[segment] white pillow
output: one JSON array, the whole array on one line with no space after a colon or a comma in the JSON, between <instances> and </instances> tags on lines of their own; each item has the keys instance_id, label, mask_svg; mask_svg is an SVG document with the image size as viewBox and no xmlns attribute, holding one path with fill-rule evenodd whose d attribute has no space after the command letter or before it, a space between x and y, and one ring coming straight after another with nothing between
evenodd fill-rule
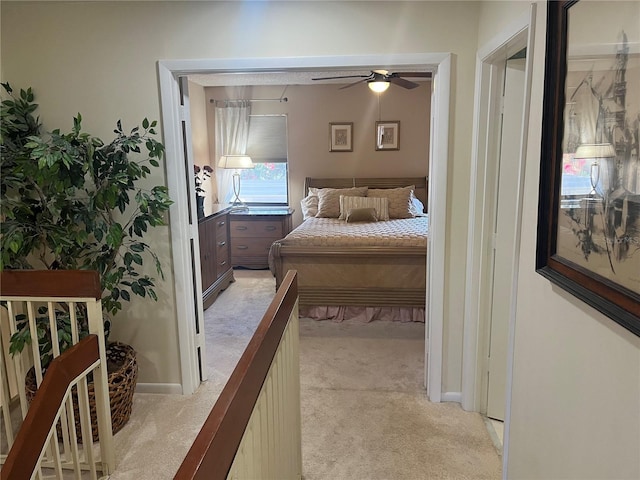
<instances>
[{"instance_id":1,"label":"white pillow","mask_svg":"<svg viewBox=\"0 0 640 480\"><path fill-rule=\"evenodd\" d=\"M411 192L410 201L411 203L409 208L411 213L414 217L417 216L425 216L424 207L423 203L416 197L413 191Z\"/></svg>"},{"instance_id":2,"label":"white pillow","mask_svg":"<svg viewBox=\"0 0 640 480\"><path fill-rule=\"evenodd\" d=\"M301 200L301 209L303 216L303 221L311 217L315 217L318 211L318 204L319 200L317 195L311 195L311 194Z\"/></svg>"},{"instance_id":3,"label":"white pillow","mask_svg":"<svg viewBox=\"0 0 640 480\"><path fill-rule=\"evenodd\" d=\"M340 214L339 219L345 220L347 217L350 211L357 209L368 208L374 208L376 212L376 215L379 221L384 221L389 220L389 212L388 208L389 202L388 198L374 197L361 197L340 195Z\"/></svg>"}]
</instances>

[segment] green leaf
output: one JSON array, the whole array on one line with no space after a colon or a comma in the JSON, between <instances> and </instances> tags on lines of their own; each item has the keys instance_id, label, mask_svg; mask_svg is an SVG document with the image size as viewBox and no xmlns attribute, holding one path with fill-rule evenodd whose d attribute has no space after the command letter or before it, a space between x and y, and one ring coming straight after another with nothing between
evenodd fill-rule
<instances>
[{"instance_id":1,"label":"green leaf","mask_svg":"<svg viewBox=\"0 0 640 480\"><path fill-rule=\"evenodd\" d=\"M82 114L75 115L70 131L53 128L45 135L41 135L34 93L31 88L15 90L21 94L0 102L2 115L0 125L2 151L0 183L2 198L0 205L2 248L0 252L0 269L8 268L47 267L59 269L91 269L99 271L103 294L104 313L118 313L122 307L121 301L130 301L131 294L156 299L156 294L152 289L155 279L143 273L153 266L162 277L159 259L147 244L139 240L155 226L161 225L171 202L162 186L139 185L139 180L150 176L154 167L160 167L165 147L155 139L157 122L145 118L129 132L123 131L122 120L117 120L114 138L105 142L82 130ZM43 359L51 357L52 347L46 323L38 326L39 348ZM68 316L57 320L62 329L60 340L64 343L68 338L66 326L70 321ZM18 346L29 338L28 334L22 340L18 337L10 343ZM11 95L12 89L9 84L3 84L3 89ZM140 153L146 149L146 158Z\"/></svg>"},{"instance_id":2,"label":"green leaf","mask_svg":"<svg viewBox=\"0 0 640 480\"><path fill-rule=\"evenodd\" d=\"M145 245L141 243L135 243L130 246L130 249L135 252L143 252L145 247Z\"/></svg>"},{"instance_id":3,"label":"green leaf","mask_svg":"<svg viewBox=\"0 0 640 480\"><path fill-rule=\"evenodd\" d=\"M137 282L133 282L131 286L131 290L136 294L140 296L145 297L145 289Z\"/></svg>"}]
</instances>

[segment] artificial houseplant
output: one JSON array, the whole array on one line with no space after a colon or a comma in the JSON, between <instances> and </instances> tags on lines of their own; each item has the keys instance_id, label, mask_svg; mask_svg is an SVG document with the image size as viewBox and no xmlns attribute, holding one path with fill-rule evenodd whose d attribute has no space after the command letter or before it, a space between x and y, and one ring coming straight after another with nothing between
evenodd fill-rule
<instances>
[{"instance_id":1,"label":"artificial houseplant","mask_svg":"<svg viewBox=\"0 0 640 480\"><path fill-rule=\"evenodd\" d=\"M99 272L103 292L102 301L105 330L108 336L111 316L116 315L133 296L148 297L156 301L155 278L142 271L146 261L152 261L158 277L164 278L160 260L143 238L150 228L164 224L164 217L172 202L164 185L145 188L141 185L154 167L159 167L164 155L164 146L154 138L156 123L144 119L141 125L126 133L118 120L114 139L108 143L81 130L81 114L74 118L72 131L66 134L57 129L45 134L35 112L37 108L33 92L30 88L15 95L9 84L1 84L8 97L1 104L0 142L2 245L0 256L0 269L91 269ZM51 348L47 321L38 324L41 360L44 367L51 361ZM10 348L12 353L20 352L31 338L25 321L18 321L19 330L11 337ZM68 315L58 311L58 327L62 351L70 345L71 340L68 332Z\"/></svg>"},{"instance_id":2,"label":"artificial houseplant","mask_svg":"<svg viewBox=\"0 0 640 480\"><path fill-rule=\"evenodd\" d=\"M205 217L204 200L205 202L206 191L204 187L205 182L209 179L213 171L213 169L208 165L201 167L198 165L194 165L194 176L197 206L197 216L199 219Z\"/></svg>"}]
</instances>

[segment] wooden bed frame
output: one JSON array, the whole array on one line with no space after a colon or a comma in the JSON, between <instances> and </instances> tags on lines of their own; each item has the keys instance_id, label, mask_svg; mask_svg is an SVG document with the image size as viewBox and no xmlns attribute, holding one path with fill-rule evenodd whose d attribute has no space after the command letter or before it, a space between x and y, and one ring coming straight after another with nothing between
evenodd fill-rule
<instances>
[{"instance_id":1,"label":"wooden bed frame","mask_svg":"<svg viewBox=\"0 0 640 480\"><path fill-rule=\"evenodd\" d=\"M277 289L281 283L288 270L296 270L298 274L299 297L301 306L352 306L425 308L426 295L426 250L407 247L379 246L373 247L305 247L284 245L277 241L272 245L273 263ZM427 203L427 177L405 177L401 178L331 178L327 179L305 178L305 195L310 187L323 188L346 188L354 186L368 186L372 188L395 188L415 185L415 195L426 207Z\"/></svg>"}]
</instances>

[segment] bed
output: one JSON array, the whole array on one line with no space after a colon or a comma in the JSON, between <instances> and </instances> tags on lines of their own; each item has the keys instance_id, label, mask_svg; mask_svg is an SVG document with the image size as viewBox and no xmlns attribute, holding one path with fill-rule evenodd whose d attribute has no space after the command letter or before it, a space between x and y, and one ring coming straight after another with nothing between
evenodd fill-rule
<instances>
[{"instance_id":1,"label":"bed","mask_svg":"<svg viewBox=\"0 0 640 480\"><path fill-rule=\"evenodd\" d=\"M378 319L423 322L426 296L426 262L428 223L426 212L413 210L409 218L397 218L395 214L385 221L348 223L332 214L307 218L285 238L273 243L269 256L270 267L276 279L276 287L279 287L287 271L295 269L298 273L300 316L322 319L342 320L357 317L367 321ZM389 196L388 205L390 214L394 195L400 191L402 196L410 186L418 205L427 205L427 177L404 177L400 178L333 178L329 179L309 178L305 180L305 200L312 199L314 193L320 197L320 208L324 198L320 189L352 189L368 187L364 196L380 197Z\"/></svg>"}]
</instances>

